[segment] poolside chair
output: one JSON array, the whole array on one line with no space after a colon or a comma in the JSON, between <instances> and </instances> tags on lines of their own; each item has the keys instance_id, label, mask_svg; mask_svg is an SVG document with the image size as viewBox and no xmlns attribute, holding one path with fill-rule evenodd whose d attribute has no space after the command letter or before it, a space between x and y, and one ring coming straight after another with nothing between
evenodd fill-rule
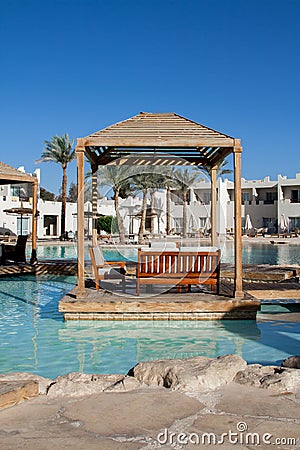
<instances>
[{"instance_id":1,"label":"poolside chair","mask_svg":"<svg viewBox=\"0 0 300 450\"><path fill-rule=\"evenodd\" d=\"M19 235L17 239L17 241L15 245L5 245L4 248L3 260L9 260L18 263L26 263L26 254L25 254L28 235Z\"/></svg>"},{"instance_id":2,"label":"poolside chair","mask_svg":"<svg viewBox=\"0 0 300 450\"><path fill-rule=\"evenodd\" d=\"M89 249L93 270L95 280L95 284L96 290L99 290L99 284L101 280L117 279L122 281L122 288L125 293L125 275L126 271L125 266L125 261L106 261L103 256L102 250L99 246L91 247L90 245Z\"/></svg>"}]
</instances>

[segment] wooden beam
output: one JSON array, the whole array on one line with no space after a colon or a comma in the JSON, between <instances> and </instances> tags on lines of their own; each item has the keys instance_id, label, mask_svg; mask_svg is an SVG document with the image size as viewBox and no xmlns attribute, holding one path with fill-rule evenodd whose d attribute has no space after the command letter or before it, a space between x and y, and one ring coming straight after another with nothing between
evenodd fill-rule
<instances>
[{"instance_id":1,"label":"wooden beam","mask_svg":"<svg viewBox=\"0 0 300 450\"><path fill-rule=\"evenodd\" d=\"M85 152L85 148L77 145L76 149L77 157L77 178L78 188L77 211L77 231L78 239L77 243L78 265L78 284L76 298L83 298L86 294L85 286L84 269L84 156Z\"/></svg>"},{"instance_id":2,"label":"wooden beam","mask_svg":"<svg viewBox=\"0 0 300 450\"><path fill-rule=\"evenodd\" d=\"M226 149L220 148L220 150L211 158L210 163L212 166L217 165L233 152L233 148L224 148Z\"/></svg>"},{"instance_id":3,"label":"wooden beam","mask_svg":"<svg viewBox=\"0 0 300 450\"><path fill-rule=\"evenodd\" d=\"M87 158L91 164L91 165L93 164L97 164L97 159L98 159L97 155L90 150L90 148L86 147L85 148L85 154Z\"/></svg>"},{"instance_id":4,"label":"wooden beam","mask_svg":"<svg viewBox=\"0 0 300 450\"><path fill-rule=\"evenodd\" d=\"M92 175L92 245L95 246L97 245L97 209L98 189L97 176L98 164L93 164L91 165Z\"/></svg>"},{"instance_id":5,"label":"wooden beam","mask_svg":"<svg viewBox=\"0 0 300 450\"><path fill-rule=\"evenodd\" d=\"M33 183L35 178L29 175L23 174L17 175L19 174L0 174L0 184L9 184L28 183Z\"/></svg>"},{"instance_id":6,"label":"wooden beam","mask_svg":"<svg viewBox=\"0 0 300 450\"><path fill-rule=\"evenodd\" d=\"M211 171L211 223L212 227L211 232L211 245L216 247L217 241L216 220L217 216L216 212L217 200L217 189L216 185L217 177L217 166L214 166Z\"/></svg>"},{"instance_id":7,"label":"wooden beam","mask_svg":"<svg viewBox=\"0 0 300 450\"><path fill-rule=\"evenodd\" d=\"M98 156L97 162L98 166L100 165L104 165L103 161L105 160L110 153L115 151L115 149L111 147L105 149L99 157ZM115 157L114 157L110 159L115 159Z\"/></svg>"},{"instance_id":8,"label":"wooden beam","mask_svg":"<svg viewBox=\"0 0 300 450\"><path fill-rule=\"evenodd\" d=\"M139 137L133 134L128 136L117 136L119 137L111 136L111 137L102 135L98 137L94 136L88 136L85 141L85 146L114 147L151 147L159 149L161 147L175 147L193 148L206 146L209 147L233 147L235 139L222 137L213 137L209 138L205 137L201 138L195 137L182 137L179 135L167 137L145 136Z\"/></svg>"},{"instance_id":9,"label":"wooden beam","mask_svg":"<svg viewBox=\"0 0 300 450\"><path fill-rule=\"evenodd\" d=\"M242 148L238 139L233 150L234 162L234 210L235 216L234 220L235 226L234 242L235 266L234 297L240 299L244 297L242 286L242 219L241 206L242 202L241 193L241 158Z\"/></svg>"},{"instance_id":10,"label":"wooden beam","mask_svg":"<svg viewBox=\"0 0 300 450\"><path fill-rule=\"evenodd\" d=\"M32 250L31 255L30 264L35 264L37 261L37 208L37 197L38 181L36 178L32 184L32 197L33 201L32 206Z\"/></svg>"}]
</instances>

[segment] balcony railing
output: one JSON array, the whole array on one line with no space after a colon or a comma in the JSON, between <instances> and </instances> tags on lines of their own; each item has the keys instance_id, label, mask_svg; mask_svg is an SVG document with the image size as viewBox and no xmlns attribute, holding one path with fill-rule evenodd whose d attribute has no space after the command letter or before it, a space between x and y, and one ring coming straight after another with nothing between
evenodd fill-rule
<instances>
[{"instance_id":1,"label":"balcony railing","mask_svg":"<svg viewBox=\"0 0 300 450\"><path fill-rule=\"evenodd\" d=\"M273 199L267 199L269 200L264 200L264 204L269 205L274 204L275 200Z\"/></svg>"}]
</instances>

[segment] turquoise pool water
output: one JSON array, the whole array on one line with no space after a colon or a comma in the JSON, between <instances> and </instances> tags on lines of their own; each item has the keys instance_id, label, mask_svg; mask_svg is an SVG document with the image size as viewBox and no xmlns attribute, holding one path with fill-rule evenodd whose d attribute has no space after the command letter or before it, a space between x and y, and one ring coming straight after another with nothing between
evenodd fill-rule
<instances>
[{"instance_id":1,"label":"turquoise pool water","mask_svg":"<svg viewBox=\"0 0 300 450\"><path fill-rule=\"evenodd\" d=\"M0 373L7 373L13 371L26 371L53 378L59 374L75 371L82 371L88 373L126 373L138 361L155 359L191 357L198 355L213 357L228 353L235 353L243 357L250 363L279 364L281 360L290 355L299 353L300 343L299 323L262 322L248 321L203 321L199 322L179 321L170 322L166 321L132 321L128 322L74 321L65 322L57 310L58 301L73 285L76 279L69 277L39 276L25 275L18 277L6 277L0 279Z\"/></svg>"},{"instance_id":2,"label":"turquoise pool water","mask_svg":"<svg viewBox=\"0 0 300 450\"><path fill-rule=\"evenodd\" d=\"M297 245L273 245L269 243L246 243L243 246L243 264L300 264L300 247ZM77 257L77 249L75 243L70 245L42 245L38 246L38 258L43 259L72 259ZM123 259L133 261L137 261L137 248L130 246L119 248L113 247L104 247L103 251L107 260L118 260ZM222 249L222 262L227 262L231 263L234 261L233 244L229 241ZM89 259L88 249L86 246L85 253L85 258ZM30 247L27 254L30 258Z\"/></svg>"}]
</instances>

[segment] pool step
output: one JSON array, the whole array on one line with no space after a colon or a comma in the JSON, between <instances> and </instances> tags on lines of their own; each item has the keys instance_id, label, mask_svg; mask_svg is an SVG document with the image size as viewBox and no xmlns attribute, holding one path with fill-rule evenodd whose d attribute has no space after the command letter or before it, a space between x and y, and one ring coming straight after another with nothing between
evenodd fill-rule
<instances>
[{"instance_id":1,"label":"pool step","mask_svg":"<svg viewBox=\"0 0 300 450\"><path fill-rule=\"evenodd\" d=\"M9 407L13 406L27 399L35 397L39 395L39 385L37 381L29 380L21 381L15 380L17 381L0 381L0 410Z\"/></svg>"},{"instance_id":2,"label":"pool step","mask_svg":"<svg viewBox=\"0 0 300 450\"><path fill-rule=\"evenodd\" d=\"M278 282L291 279L295 277L299 277L300 273L300 267L298 266L271 265L265 264L261 265L253 264L243 264L243 280L263 281L268 282L276 281ZM232 264L224 263L221 266L221 278L225 278L234 279L234 267Z\"/></svg>"}]
</instances>

